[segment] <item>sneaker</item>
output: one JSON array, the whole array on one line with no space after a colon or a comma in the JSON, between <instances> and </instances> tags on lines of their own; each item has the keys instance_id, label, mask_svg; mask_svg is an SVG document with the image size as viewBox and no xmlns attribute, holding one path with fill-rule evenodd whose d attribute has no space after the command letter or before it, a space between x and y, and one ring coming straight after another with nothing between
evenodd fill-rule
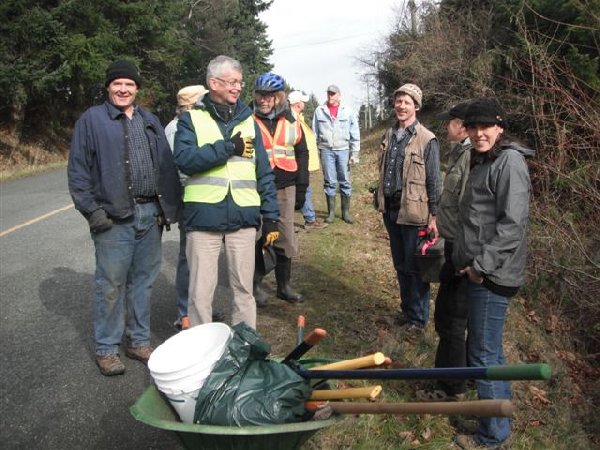
<instances>
[{"instance_id":1,"label":"sneaker","mask_svg":"<svg viewBox=\"0 0 600 450\"><path fill-rule=\"evenodd\" d=\"M455 437L454 441L460 448L468 450L475 449L500 450L505 450L510 448L510 438L509 438L503 442L495 444L486 444L480 443L475 440L473 435L462 434Z\"/></svg>"},{"instance_id":2,"label":"sneaker","mask_svg":"<svg viewBox=\"0 0 600 450\"><path fill-rule=\"evenodd\" d=\"M126 356L132 359L138 360L147 365L148 360L150 356L153 351L152 347L148 345L144 346L136 347L126 347Z\"/></svg>"},{"instance_id":3,"label":"sneaker","mask_svg":"<svg viewBox=\"0 0 600 450\"><path fill-rule=\"evenodd\" d=\"M102 375L109 376L119 375L125 373L125 367L119 357L117 353L105 355L96 355L96 363L98 366Z\"/></svg>"},{"instance_id":4,"label":"sneaker","mask_svg":"<svg viewBox=\"0 0 600 450\"><path fill-rule=\"evenodd\" d=\"M315 220L311 222L307 221L305 222L304 227L305 230L317 230L322 229L327 227L329 225L326 223L322 223L315 219Z\"/></svg>"}]
</instances>

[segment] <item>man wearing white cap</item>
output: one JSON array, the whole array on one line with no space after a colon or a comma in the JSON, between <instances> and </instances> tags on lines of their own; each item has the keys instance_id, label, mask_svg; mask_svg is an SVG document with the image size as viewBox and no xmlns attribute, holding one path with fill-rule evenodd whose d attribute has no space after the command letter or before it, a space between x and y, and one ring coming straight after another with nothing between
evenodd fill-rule
<instances>
[{"instance_id":1,"label":"man wearing white cap","mask_svg":"<svg viewBox=\"0 0 600 450\"><path fill-rule=\"evenodd\" d=\"M186 234L181 217L179 221L180 237L180 244L175 283L176 287L176 300L178 317L174 324L178 329L185 329L189 328L190 324L187 311L188 305L189 271L186 255ZM179 116L185 111L192 109L204 96L209 91L202 85L191 85L180 89L177 94L177 104L176 116L165 128L165 133L172 151L174 151L174 142ZM181 184L184 188L186 176L183 173L179 172Z\"/></svg>"},{"instance_id":2,"label":"man wearing white cap","mask_svg":"<svg viewBox=\"0 0 600 450\"><path fill-rule=\"evenodd\" d=\"M309 101L309 96L301 91L296 90L288 93L288 100L292 113L299 121L305 136L309 154L308 171L313 172L319 170L320 166L318 150L316 142L316 138L312 130L305 121L303 112L305 107L305 102ZM316 217L312 197L312 190L310 184L307 188L304 204L300 210L305 220L304 228L308 230L314 229L315 230L327 227L327 223L321 223Z\"/></svg>"},{"instance_id":3,"label":"man wearing white cap","mask_svg":"<svg viewBox=\"0 0 600 450\"><path fill-rule=\"evenodd\" d=\"M335 220L335 204L338 187L340 191L342 203L342 218L348 224L354 223L350 215L350 201L352 190L350 178L350 164L355 164L359 162L360 140L360 133L358 120L354 112L348 106L340 104L341 92L339 86L331 84L327 89L327 102L316 109L313 118L313 129L317 139L317 144L319 149L324 178L324 188L328 209L328 215L324 222L331 223Z\"/></svg>"}]
</instances>

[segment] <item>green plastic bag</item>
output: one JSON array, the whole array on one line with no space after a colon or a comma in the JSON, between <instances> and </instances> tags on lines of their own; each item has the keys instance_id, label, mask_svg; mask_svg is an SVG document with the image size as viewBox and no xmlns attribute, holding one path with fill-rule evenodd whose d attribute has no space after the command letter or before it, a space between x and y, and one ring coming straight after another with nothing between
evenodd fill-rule
<instances>
[{"instance_id":1,"label":"green plastic bag","mask_svg":"<svg viewBox=\"0 0 600 450\"><path fill-rule=\"evenodd\" d=\"M291 423L301 421L306 413L304 404L310 396L312 391L309 381L301 377L287 365L267 359L270 352L270 346L262 341L254 329L242 322L233 327L234 333L223 355L216 364L200 390L196 404L194 423L204 424L237 426Z\"/></svg>"}]
</instances>

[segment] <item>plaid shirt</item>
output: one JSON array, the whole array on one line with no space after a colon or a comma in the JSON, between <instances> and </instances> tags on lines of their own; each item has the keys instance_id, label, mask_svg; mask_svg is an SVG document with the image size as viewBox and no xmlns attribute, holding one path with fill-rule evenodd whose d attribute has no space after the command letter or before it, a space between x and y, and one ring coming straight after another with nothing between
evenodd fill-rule
<instances>
[{"instance_id":1,"label":"plaid shirt","mask_svg":"<svg viewBox=\"0 0 600 450\"><path fill-rule=\"evenodd\" d=\"M147 137L144 131L144 122L136 107L133 115L131 119L126 119L127 127L129 138L129 155L131 163L131 171L133 191L133 196L152 197L156 195L156 183L151 152Z\"/></svg>"}]
</instances>

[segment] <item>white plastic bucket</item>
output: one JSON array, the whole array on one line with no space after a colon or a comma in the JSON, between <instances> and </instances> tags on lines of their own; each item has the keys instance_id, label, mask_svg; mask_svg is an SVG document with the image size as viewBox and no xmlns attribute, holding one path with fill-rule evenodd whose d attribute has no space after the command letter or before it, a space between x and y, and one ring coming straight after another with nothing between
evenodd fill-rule
<instances>
[{"instance_id":1,"label":"white plastic bucket","mask_svg":"<svg viewBox=\"0 0 600 450\"><path fill-rule=\"evenodd\" d=\"M232 334L231 328L226 324L219 322L213 322L196 326L178 333L167 340L153 351L148 362L148 368L152 375L179 373L204 361L209 365L217 361L222 354Z\"/></svg>"},{"instance_id":2,"label":"white plastic bucket","mask_svg":"<svg viewBox=\"0 0 600 450\"><path fill-rule=\"evenodd\" d=\"M198 393L216 363L224 352L227 344L232 335L232 330L228 325L221 323L210 323L197 326L180 332L169 339L155 349L148 362L148 367L158 389L165 394L183 422L192 423Z\"/></svg>"},{"instance_id":3,"label":"white plastic bucket","mask_svg":"<svg viewBox=\"0 0 600 450\"><path fill-rule=\"evenodd\" d=\"M200 388L188 393L174 394L164 393L172 406L178 414L182 422L189 423L193 423L195 412L196 401Z\"/></svg>"}]
</instances>

